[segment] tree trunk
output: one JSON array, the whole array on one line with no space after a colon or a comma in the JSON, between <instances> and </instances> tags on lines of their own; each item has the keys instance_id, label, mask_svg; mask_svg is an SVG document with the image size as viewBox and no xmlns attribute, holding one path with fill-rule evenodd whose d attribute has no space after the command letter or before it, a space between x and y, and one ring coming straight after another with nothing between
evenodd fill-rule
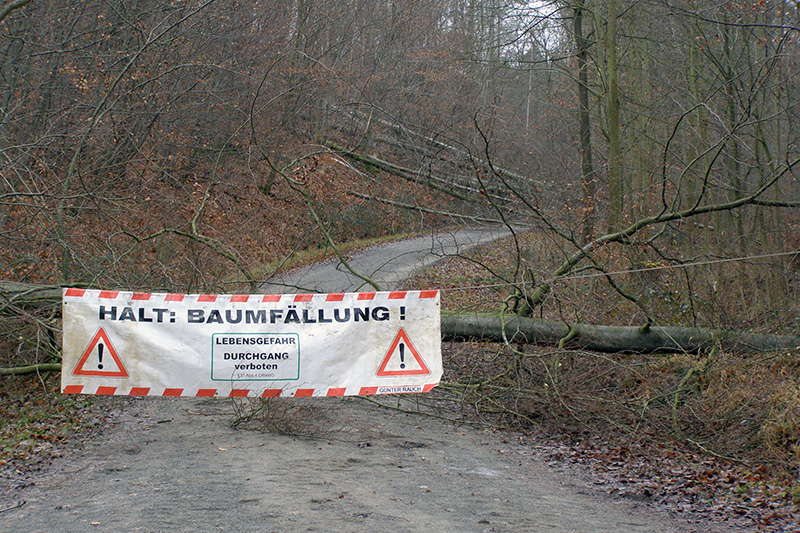
<instances>
[{"instance_id":1,"label":"tree trunk","mask_svg":"<svg viewBox=\"0 0 800 533\"><path fill-rule=\"evenodd\" d=\"M568 347L607 352L695 352L719 344L723 349L739 352L760 352L776 350L792 350L800 348L800 336L746 333L706 328L678 327L641 327L601 326L536 320L509 315L503 318L496 314L463 313L463 314L442 314L441 327L443 338L449 340L477 339L495 341L501 341L506 337L511 342L561 344ZM31 307L60 306L62 293L61 287L45 286L14 282L0 281L0 308L9 303L19 307Z\"/></svg>"},{"instance_id":2,"label":"tree trunk","mask_svg":"<svg viewBox=\"0 0 800 533\"><path fill-rule=\"evenodd\" d=\"M743 333L705 328L679 327L653 327L649 328L612 326L601 326L532 320L509 315L505 317L505 336L503 330L503 321L498 314L444 314L441 323L443 337L447 340L477 339L495 341L501 341L506 337L511 342L557 344L567 347L606 352L695 352L712 347L718 343L724 350L739 352L762 352L776 350L793 350L800 347L800 336Z\"/></svg>"},{"instance_id":3,"label":"tree trunk","mask_svg":"<svg viewBox=\"0 0 800 533\"><path fill-rule=\"evenodd\" d=\"M578 97L579 101L578 114L580 155L581 153L582 182L584 198L584 205L582 239L582 244L587 244L593 238L595 231L595 213L596 209L595 200L596 189L595 176L592 159L588 79L587 56L590 42L584 35L583 22L584 0L579 0L573 8L574 14L573 25L578 75Z\"/></svg>"},{"instance_id":4,"label":"tree trunk","mask_svg":"<svg viewBox=\"0 0 800 533\"><path fill-rule=\"evenodd\" d=\"M8 307L12 306L20 308L39 308L60 306L62 297L62 288L55 286L43 286L20 282L4 281L0 281L0 314L8 314Z\"/></svg>"},{"instance_id":5,"label":"tree trunk","mask_svg":"<svg viewBox=\"0 0 800 533\"><path fill-rule=\"evenodd\" d=\"M619 88L618 79L617 34L617 0L608 0L608 7L606 37L606 62L607 74L606 113L609 145L608 168L609 196L610 210L609 225L610 231L617 231L623 224L624 207L624 189L622 163Z\"/></svg>"}]
</instances>

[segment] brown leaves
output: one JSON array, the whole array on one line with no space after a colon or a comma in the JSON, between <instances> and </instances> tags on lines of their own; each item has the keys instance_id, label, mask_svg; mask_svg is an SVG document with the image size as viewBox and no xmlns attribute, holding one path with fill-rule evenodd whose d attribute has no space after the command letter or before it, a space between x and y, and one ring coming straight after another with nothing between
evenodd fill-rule
<instances>
[{"instance_id":1,"label":"brown leaves","mask_svg":"<svg viewBox=\"0 0 800 533\"><path fill-rule=\"evenodd\" d=\"M767 481L765 466L751 471L747 467L675 447L660 447L647 443L630 445L612 444L605 440L608 436L596 435L576 444L554 444L540 447L553 465L579 465L592 471L594 484L611 495L660 504L677 515L691 515L738 528L756 528L763 531L781 531L793 524L798 512L796 503L789 495L790 486Z\"/></svg>"}]
</instances>

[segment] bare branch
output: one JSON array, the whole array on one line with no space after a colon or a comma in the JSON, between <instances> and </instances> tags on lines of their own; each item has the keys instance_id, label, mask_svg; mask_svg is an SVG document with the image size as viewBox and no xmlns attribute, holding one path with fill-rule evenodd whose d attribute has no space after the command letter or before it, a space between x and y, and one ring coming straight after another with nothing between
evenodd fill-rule
<instances>
[{"instance_id":1,"label":"bare branch","mask_svg":"<svg viewBox=\"0 0 800 533\"><path fill-rule=\"evenodd\" d=\"M61 363L40 363L42 364L37 364L25 366L4 368L0 367L0 375L21 375L52 371L60 371L62 367Z\"/></svg>"},{"instance_id":2,"label":"bare branch","mask_svg":"<svg viewBox=\"0 0 800 533\"><path fill-rule=\"evenodd\" d=\"M0 23L4 20L14 11L23 7L33 0L14 0L10 2L7 2L4 6L0 8Z\"/></svg>"}]
</instances>

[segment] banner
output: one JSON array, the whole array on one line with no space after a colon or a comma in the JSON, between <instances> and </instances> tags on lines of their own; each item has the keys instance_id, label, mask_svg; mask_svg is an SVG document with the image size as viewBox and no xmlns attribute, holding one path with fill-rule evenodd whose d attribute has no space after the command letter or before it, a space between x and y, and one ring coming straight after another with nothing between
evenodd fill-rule
<instances>
[{"instance_id":1,"label":"banner","mask_svg":"<svg viewBox=\"0 0 800 533\"><path fill-rule=\"evenodd\" d=\"M435 291L412 291L279 295L201 295L92 290L69 288L63 292L63 337L62 392L100 395L274 397L332 396L427 392L437 385L442 375L439 292Z\"/></svg>"}]
</instances>

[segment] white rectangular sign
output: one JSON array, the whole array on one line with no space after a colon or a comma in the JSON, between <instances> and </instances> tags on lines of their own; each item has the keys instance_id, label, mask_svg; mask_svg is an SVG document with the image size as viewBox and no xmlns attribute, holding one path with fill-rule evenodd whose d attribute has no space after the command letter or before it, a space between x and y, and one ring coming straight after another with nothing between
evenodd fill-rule
<instances>
[{"instance_id":1,"label":"white rectangular sign","mask_svg":"<svg viewBox=\"0 0 800 533\"><path fill-rule=\"evenodd\" d=\"M442 375L439 292L435 291L412 291L279 295L201 295L92 290L69 288L63 292L63 337L62 392L111 395L272 397L332 396L427 392L437 385Z\"/></svg>"}]
</instances>

